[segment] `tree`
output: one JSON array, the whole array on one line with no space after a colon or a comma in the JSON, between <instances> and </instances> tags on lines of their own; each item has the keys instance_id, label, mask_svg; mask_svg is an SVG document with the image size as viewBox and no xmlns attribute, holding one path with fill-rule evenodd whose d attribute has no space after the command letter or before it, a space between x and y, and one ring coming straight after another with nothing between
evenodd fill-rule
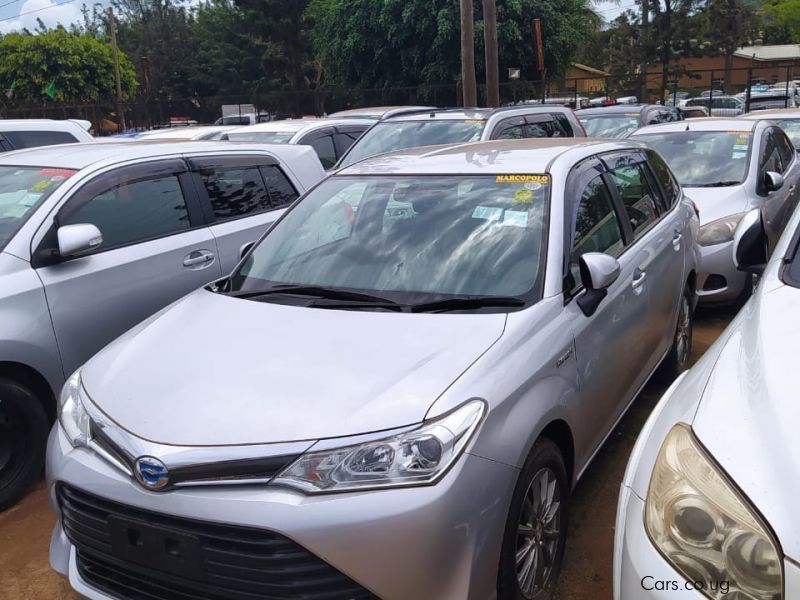
<instances>
[{"instance_id":1,"label":"tree","mask_svg":"<svg viewBox=\"0 0 800 600\"><path fill-rule=\"evenodd\" d=\"M764 43L800 43L800 0L769 0L763 5L764 21Z\"/></svg>"},{"instance_id":2,"label":"tree","mask_svg":"<svg viewBox=\"0 0 800 600\"><path fill-rule=\"evenodd\" d=\"M459 0L311 0L308 13L314 22L313 37L314 47L324 69L328 83L363 87L412 86L428 83L448 83L456 80L460 72L460 19ZM545 65L548 73L556 75L564 72L584 39L592 28L595 17L585 0L507 0L497 5L499 60L501 67L520 67L525 78L534 78L532 18L541 17L545 49ZM477 17L475 28L477 69L482 73L484 67L482 6L474 6Z\"/></svg>"},{"instance_id":3,"label":"tree","mask_svg":"<svg viewBox=\"0 0 800 600\"><path fill-rule=\"evenodd\" d=\"M751 6L740 0L709 0L704 12L706 20L706 35L713 51L721 51L724 57L724 67L725 71L724 80L726 91L729 89L731 81L731 71L734 51L745 44L756 35L758 25L755 13ZM796 2L800 9L800 0L790 0L790 2ZM800 19L800 11L797 15Z\"/></svg>"},{"instance_id":4,"label":"tree","mask_svg":"<svg viewBox=\"0 0 800 600\"><path fill-rule=\"evenodd\" d=\"M39 101L45 97L45 90L50 86L53 101L94 102L115 97L115 81L111 46L107 38L95 38L90 35L77 35L61 28L35 34L25 33L14 33L6 35L0 41L0 84L7 89L13 89L15 99ZM135 69L125 54L120 53L120 67L123 93L126 98L132 97L137 87Z\"/></svg>"}]
</instances>

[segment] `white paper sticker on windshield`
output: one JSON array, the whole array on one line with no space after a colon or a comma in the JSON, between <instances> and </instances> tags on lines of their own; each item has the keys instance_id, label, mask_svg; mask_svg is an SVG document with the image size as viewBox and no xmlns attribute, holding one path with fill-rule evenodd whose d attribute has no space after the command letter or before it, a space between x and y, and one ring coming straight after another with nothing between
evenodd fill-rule
<instances>
[{"instance_id":1,"label":"white paper sticker on windshield","mask_svg":"<svg viewBox=\"0 0 800 600\"><path fill-rule=\"evenodd\" d=\"M528 222L528 211L520 211L506 210L504 214L502 225L507 226L526 227Z\"/></svg>"},{"instance_id":2,"label":"white paper sticker on windshield","mask_svg":"<svg viewBox=\"0 0 800 600\"><path fill-rule=\"evenodd\" d=\"M503 208L495 207L478 206L473 210L472 218L482 219L490 221L501 221L503 214Z\"/></svg>"}]
</instances>

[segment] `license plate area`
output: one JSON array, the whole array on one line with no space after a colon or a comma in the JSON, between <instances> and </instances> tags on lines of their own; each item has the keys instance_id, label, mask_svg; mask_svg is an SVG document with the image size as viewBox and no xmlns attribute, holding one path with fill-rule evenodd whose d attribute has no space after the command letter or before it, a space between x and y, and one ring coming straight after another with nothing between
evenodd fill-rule
<instances>
[{"instance_id":1,"label":"license plate area","mask_svg":"<svg viewBox=\"0 0 800 600\"><path fill-rule=\"evenodd\" d=\"M197 536L169 529L154 526L144 521L115 516L110 516L107 520L111 539L112 553L116 558L145 567L201 582L205 579L200 541Z\"/></svg>"}]
</instances>

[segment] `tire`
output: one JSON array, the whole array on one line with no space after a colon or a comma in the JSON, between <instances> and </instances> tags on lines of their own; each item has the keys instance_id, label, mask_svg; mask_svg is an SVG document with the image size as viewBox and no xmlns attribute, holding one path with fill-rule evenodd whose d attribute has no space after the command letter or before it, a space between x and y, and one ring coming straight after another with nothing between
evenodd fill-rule
<instances>
[{"instance_id":1,"label":"tire","mask_svg":"<svg viewBox=\"0 0 800 600\"><path fill-rule=\"evenodd\" d=\"M552 596L555 582L559 573L564 552L567 530L567 517L570 486L563 458L556 444L546 438L541 438L536 443L530 453L516 484L505 528L498 571L498 600L549 600ZM526 572L533 575L532 585L522 585L532 580L523 578ZM528 547L518 566L517 553ZM541 494L542 482L547 482L545 492ZM546 511L547 500L551 500L550 509ZM531 511L539 516L530 520ZM538 569L532 571L534 560ZM544 503L539 502L541 498L547 499ZM522 534L523 526L527 531Z\"/></svg>"},{"instance_id":2,"label":"tire","mask_svg":"<svg viewBox=\"0 0 800 600\"><path fill-rule=\"evenodd\" d=\"M689 367L689 361L691 354L693 325L692 296L691 291L687 286L682 294L675 331L673 335L673 342L669 352L663 362L661 370L665 380L671 382Z\"/></svg>"},{"instance_id":3,"label":"tire","mask_svg":"<svg viewBox=\"0 0 800 600\"><path fill-rule=\"evenodd\" d=\"M42 404L30 390L20 384L8 379L0 379L0 511L12 506L26 493L42 471L49 425Z\"/></svg>"}]
</instances>

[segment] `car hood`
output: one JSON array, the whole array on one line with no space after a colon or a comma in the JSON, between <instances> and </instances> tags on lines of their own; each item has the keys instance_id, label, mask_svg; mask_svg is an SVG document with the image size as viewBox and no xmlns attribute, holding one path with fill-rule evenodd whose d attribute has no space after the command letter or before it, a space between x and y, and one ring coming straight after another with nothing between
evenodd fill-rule
<instances>
[{"instance_id":1,"label":"car hood","mask_svg":"<svg viewBox=\"0 0 800 600\"><path fill-rule=\"evenodd\" d=\"M747 211L750 207L745 186L740 185L728 187L683 187L685 194L695 202L700 212L699 216L700 224L704 225L723 217Z\"/></svg>"},{"instance_id":2,"label":"car hood","mask_svg":"<svg viewBox=\"0 0 800 600\"><path fill-rule=\"evenodd\" d=\"M200 289L125 334L89 361L82 371L83 384L92 402L117 424L137 437L160 443L191 446L204 445L257 444L318 439L360 434L419 423L438 396L503 334L505 314L417 314L306 308L233 298Z\"/></svg>"},{"instance_id":3,"label":"car hood","mask_svg":"<svg viewBox=\"0 0 800 600\"><path fill-rule=\"evenodd\" d=\"M800 352L800 314L797 309L800 298L800 290L783 286L765 293L759 293L743 310L747 311L723 349L711 374L692 426L699 439L761 513L774 530L787 556L800 560L800 530L797 526L796 506L800 491L800 445L797 440L800 427L800 404L794 372Z\"/></svg>"}]
</instances>

